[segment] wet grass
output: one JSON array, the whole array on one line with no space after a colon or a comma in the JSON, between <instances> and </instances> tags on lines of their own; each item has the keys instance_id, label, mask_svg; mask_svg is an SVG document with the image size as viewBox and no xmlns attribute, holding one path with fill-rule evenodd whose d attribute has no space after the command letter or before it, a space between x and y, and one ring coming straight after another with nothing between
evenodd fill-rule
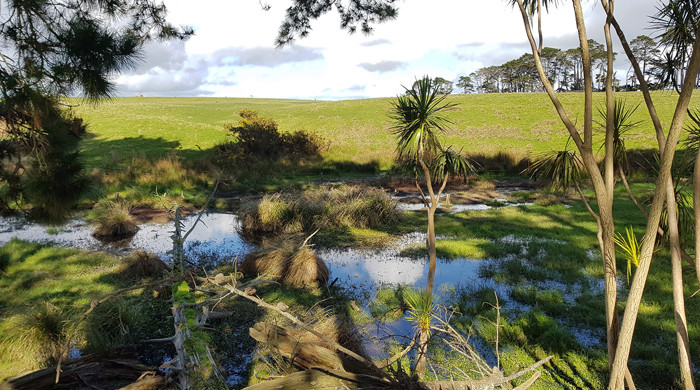
<instances>
[{"instance_id":1,"label":"wet grass","mask_svg":"<svg viewBox=\"0 0 700 390\"><path fill-rule=\"evenodd\" d=\"M111 255L47 246L14 240L0 247L0 263L7 264L0 274L0 380L50 364L55 357L51 354L46 354L56 340L64 340L68 323L89 308L90 302L103 297L120 288L139 282L140 278L126 278L117 274L119 259ZM89 352L152 337L164 337L163 332L171 329L162 321L153 321L167 316L169 304L166 299L152 299L155 292L137 290L118 299L99 307L77 334L75 346Z\"/></svg>"},{"instance_id":2,"label":"wet grass","mask_svg":"<svg viewBox=\"0 0 700 390\"><path fill-rule=\"evenodd\" d=\"M488 210L439 215L436 219L437 244L438 256L456 261L461 257L485 259L480 270L480 277L494 280L509 293L499 297L506 324L501 331L501 357L505 370L512 372L551 354L556 356L535 388L602 388L607 379L607 357L605 349L605 326L602 261L597 246L595 223L579 200L538 195L533 198L553 200L529 206L501 207ZM639 388L680 388L677 360L669 256L666 247L661 247L653 261L638 321L631 355L630 368ZM458 309L459 314L454 317L462 329L471 329L487 341L495 340L494 314L491 307L495 302L492 289L467 284L456 288L448 300ZM623 188L617 188L615 206L616 228L621 231L630 225L639 236L644 232L645 220L626 195ZM693 325L700 323L700 298L686 299L692 359L700 362L700 329ZM425 212L405 212L404 220L389 230L397 234L425 230ZM624 259L618 255L618 270L620 309L622 314L628 289L626 282ZM695 292L694 270L686 266L684 270L686 298ZM636 183L632 188L640 199L648 198L653 188L652 184ZM404 254L426 256L425 249L418 245L405 250ZM378 306L378 313L391 312L384 302Z\"/></svg>"}]
</instances>

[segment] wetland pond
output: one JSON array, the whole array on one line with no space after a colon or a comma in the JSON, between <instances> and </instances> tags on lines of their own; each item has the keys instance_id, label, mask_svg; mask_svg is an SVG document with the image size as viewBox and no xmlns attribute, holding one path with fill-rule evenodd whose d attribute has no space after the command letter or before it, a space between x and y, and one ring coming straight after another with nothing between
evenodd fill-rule
<instances>
[{"instance_id":1,"label":"wetland pond","mask_svg":"<svg viewBox=\"0 0 700 390\"><path fill-rule=\"evenodd\" d=\"M415 232L404 235L387 247L376 249L354 248L316 248L318 254L326 263L331 272L329 282L344 287L368 312L370 303L381 289L386 287L393 288L401 285L425 287L429 261L423 256L418 257L401 254L404 249L425 243L426 233ZM118 255L123 255L134 249L142 249L154 253L166 261L172 248L171 236L174 230L173 223L143 223L136 235L129 239L111 243L102 242L92 236L93 227L85 220L73 219L60 226L48 226L15 218L0 218L0 246L14 238L88 250L104 251ZM245 241L239 234L239 223L236 214L219 212L205 213L184 244L189 259L196 259L200 265L209 268L222 261L229 262L254 250L255 246ZM489 277L482 277L484 267L498 263L501 259L437 259L435 286L438 296L447 297L459 286L471 289L486 288L497 292L498 296L508 302L507 312L512 315L531 309L510 299L512 288ZM404 317L381 324L371 329L364 329L365 334L372 333L379 338L387 334L410 336L413 331L412 326ZM583 347L600 346L601 334L572 326L567 327ZM533 285L538 289L560 291L568 300L575 299L580 292L576 285L572 286L550 281ZM237 364L224 364L230 376L228 384L236 386L250 361L250 356L240 356L241 362ZM485 204L470 204L466 205L454 205L450 212L460 212L466 210L486 210L493 207ZM526 247L530 239L505 237L495 243L511 244L515 241ZM197 214L191 214L184 218L184 231L188 230L197 218ZM399 203L399 208L405 210L417 209L415 204ZM596 290L603 288L600 281L591 278L590 282ZM372 347L368 346L368 352L372 353Z\"/></svg>"}]
</instances>

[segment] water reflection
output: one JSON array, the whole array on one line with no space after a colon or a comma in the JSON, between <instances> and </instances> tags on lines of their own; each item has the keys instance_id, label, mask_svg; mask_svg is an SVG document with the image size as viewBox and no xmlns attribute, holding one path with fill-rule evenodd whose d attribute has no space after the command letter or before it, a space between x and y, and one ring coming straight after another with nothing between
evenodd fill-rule
<instances>
[{"instance_id":1,"label":"water reflection","mask_svg":"<svg viewBox=\"0 0 700 390\"><path fill-rule=\"evenodd\" d=\"M135 249L141 249L154 253L163 258L168 258L168 251L172 249L171 235L175 232L173 223L151 223L140 225L140 230L131 238L115 242L105 243L92 236L93 227L82 219L72 219L59 227L32 222L16 217L0 218L0 246L13 238L17 238L31 242L48 243L88 250L101 250L118 254ZM242 239L237 232L238 220L234 214L224 213L206 213L185 242L185 250L191 258L215 256L219 259L233 258L249 252L253 247ZM184 231L190 230L198 216L193 214L184 218Z\"/></svg>"}]
</instances>

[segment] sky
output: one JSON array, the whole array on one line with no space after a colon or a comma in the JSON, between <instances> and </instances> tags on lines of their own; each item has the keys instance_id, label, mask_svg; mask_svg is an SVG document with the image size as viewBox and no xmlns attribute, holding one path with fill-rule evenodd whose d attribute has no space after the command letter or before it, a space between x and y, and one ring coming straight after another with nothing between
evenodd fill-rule
<instances>
[{"instance_id":1,"label":"sky","mask_svg":"<svg viewBox=\"0 0 700 390\"><path fill-rule=\"evenodd\" d=\"M281 49L275 48L275 40L289 0L267 0L270 10L264 10L259 0L166 0L169 21L174 24L191 26L196 34L185 42L148 43L137 67L116 77L116 96L191 96L276 98L333 100L395 96L421 76L440 77L453 81L482 67L501 64L530 51L520 14L504 0L405 0L398 2L399 10L397 19L377 25L371 35L341 31L339 16L333 10L312 23L313 30L307 37ZM543 19L544 45L564 49L579 47L571 2L565 1L556 9L552 9ZM616 2L616 16L629 41L640 34L655 36L648 28L648 16L654 13L659 0L621 0ZM589 37L603 43L604 12L598 1L584 1L583 6ZM619 43L615 39L615 51L619 53L615 66L618 76L623 82L629 66Z\"/></svg>"}]
</instances>

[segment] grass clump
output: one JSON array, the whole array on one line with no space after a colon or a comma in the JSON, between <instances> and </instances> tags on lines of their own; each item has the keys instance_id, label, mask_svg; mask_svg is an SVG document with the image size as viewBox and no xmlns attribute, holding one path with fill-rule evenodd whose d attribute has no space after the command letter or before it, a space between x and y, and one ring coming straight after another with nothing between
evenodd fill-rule
<instances>
[{"instance_id":1,"label":"grass clump","mask_svg":"<svg viewBox=\"0 0 700 390\"><path fill-rule=\"evenodd\" d=\"M133 281L124 279L116 273L120 259L104 253L89 252L12 240L0 247L0 257L8 260L7 268L0 276L0 369L0 381L26 371L40 369L55 362L59 346L64 346L67 328L90 307L92 301L101 299L117 290L133 285ZM131 291L123 296L123 302L106 303L97 307L75 332L72 346L81 349L86 353L98 351L107 344L117 344L124 340L131 342L144 339L162 337L172 332L172 324L161 320L169 315L169 303L165 299L153 299L152 289ZM96 332L100 334L102 326L113 327L109 337L98 343L100 338L91 336Z\"/></svg>"},{"instance_id":2,"label":"grass clump","mask_svg":"<svg viewBox=\"0 0 700 390\"><path fill-rule=\"evenodd\" d=\"M103 199L95 205L90 216L90 220L96 227L93 236L103 239L112 240L116 240L132 236L138 231L138 227L130 211L131 207L127 202L122 199L113 200Z\"/></svg>"},{"instance_id":3,"label":"grass clump","mask_svg":"<svg viewBox=\"0 0 700 390\"><path fill-rule=\"evenodd\" d=\"M19 326L22 333L18 347L14 355L19 354L19 358L26 357L34 360L34 366L38 366L55 364L60 357L66 338L66 325L69 319L68 314L61 308L47 301L41 303L30 312L23 317Z\"/></svg>"},{"instance_id":4,"label":"grass clump","mask_svg":"<svg viewBox=\"0 0 700 390\"><path fill-rule=\"evenodd\" d=\"M299 249L290 242L285 242L281 246L264 249L248 254L242 262L240 268L243 273L251 275L261 275L265 274L271 279L278 280L285 285L295 287L316 287L326 285L329 278L329 270L324 261L316 255L314 251L305 246Z\"/></svg>"},{"instance_id":5,"label":"grass clump","mask_svg":"<svg viewBox=\"0 0 700 390\"><path fill-rule=\"evenodd\" d=\"M250 236L291 233L311 232L317 229L350 228L375 228L387 226L398 221L402 215L396 208L396 201L382 190L366 186L346 185L337 187L326 186L297 193L286 193L266 195L259 201L242 206L240 217L244 233Z\"/></svg>"},{"instance_id":6,"label":"grass clump","mask_svg":"<svg viewBox=\"0 0 700 390\"><path fill-rule=\"evenodd\" d=\"M117 274L124 278L131 279L154 278L160 277L169 271L169 267L156 255L143 250L136 250L124 258L116 271Z\"/></svg>"}]
</instances>

